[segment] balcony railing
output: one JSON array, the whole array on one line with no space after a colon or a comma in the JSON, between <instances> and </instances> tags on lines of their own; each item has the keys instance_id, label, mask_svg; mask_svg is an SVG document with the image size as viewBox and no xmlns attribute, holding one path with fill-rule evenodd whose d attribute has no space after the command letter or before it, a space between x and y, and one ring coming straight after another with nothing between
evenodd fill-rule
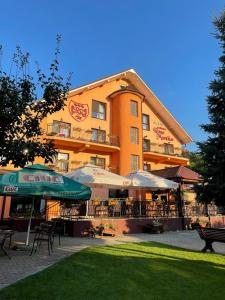
<instances>
[{"instance_id":1,"label":"balcony railing","mask_svg":"<svg viewBox=\"0 0 225 300\"><path fill-rule=\"evenodd\" d=\"M148 146L146 144L143 148L143 152L151 152L156 153L173 156L185 158L188 158L188 151L184 149L179 147L175 147L172 149L168 151L168 149L165 149L164 144L160 144L152 143Z\"/></svg>"},{"instance_id":2,"label":"balcony railing","mask_svg":"<svg viewBox=\"0 0 225 300\"><path fill-rule=\"evenodd\" d=\"M107 134L103 135L104 134L99 134L96 136L91 129L83 129L79 127L75 127L65 126L55 126L52 123L47 125L47 129L46 134L48 136L54 136L62 138L68 138L76 140L90 142L107 145L115 146L119 146L119 137L114 135Z\"/></svg>"}]
</instances>

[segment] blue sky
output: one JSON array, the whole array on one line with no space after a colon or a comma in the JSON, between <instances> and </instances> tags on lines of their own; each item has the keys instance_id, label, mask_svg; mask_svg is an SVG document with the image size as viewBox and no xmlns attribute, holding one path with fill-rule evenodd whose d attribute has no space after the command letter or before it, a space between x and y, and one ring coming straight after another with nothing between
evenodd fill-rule
<instances>
[{"instance_id":1,"label":"blue sky","mask_svg":"<svg viewBox=\"0 0 225 300\"><path fill-rule=\"evenodd\" d=\"M31 73L34 67L34 62L38 61L43 70L46 70L51 61L55 44L55 37L58 32L62 35L61 73L65 76L70 72L74 73L72 80L72 87L81 85L102 77L116 73L133 67L137 72L189 133L196 142L206 137L198 125L207 122L206 97L209 93L208 84L214 77L213 73L218 65L218 58L220 51L217 41L212 36L214 29L212 23L213 17L218 16L224 7L224 0L126 0L122 1L84 0L56 0L42 1L9 0L1 2L0 35L0 44L4 46L3 67L9 68L11 56L17 44L25 51L31 52ZM188 149L195 149L194 145L190 145Z\"/></svg>"}]
</instances>

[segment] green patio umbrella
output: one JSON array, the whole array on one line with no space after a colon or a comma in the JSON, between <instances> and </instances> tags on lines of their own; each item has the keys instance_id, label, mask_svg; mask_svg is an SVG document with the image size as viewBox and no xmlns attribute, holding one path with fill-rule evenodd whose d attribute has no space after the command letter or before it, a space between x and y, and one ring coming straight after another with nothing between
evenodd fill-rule
<instances>
[{"instance_id":1,"label":"green patio umbrella","mask_svg":"<svg viewBox=\"0 0 225 300\"><path fill-rule=\"evenodd\" d=\"M40 164L33 164L35 165L30 165L18 171L7 173L0 176L0 195L27 196L35 196L50 197L56 199L83 200L89 200L91 196L91 189L88 187L58 173L47 167ZM28 227L26 244L28 245L32 214L33 212L33 204L32 206L31 213Z\"/></svg>"}]
</instances>

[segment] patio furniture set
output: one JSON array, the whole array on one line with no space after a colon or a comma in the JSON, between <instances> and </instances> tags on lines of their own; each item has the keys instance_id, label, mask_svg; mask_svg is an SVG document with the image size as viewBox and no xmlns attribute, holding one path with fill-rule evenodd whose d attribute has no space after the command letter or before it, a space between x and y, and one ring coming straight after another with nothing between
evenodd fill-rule
<instances>
[{"instance_id":1,"label":"patio furniture set","mask_svg":"<svg viewBox=\"0 0 225 300\"><path fill-rule=\"evenodd\" d=\"M53 246L55 238L58 237L58 242L60 246L61 244L61 237L64 233L64 225L62 221L57 219L56 220L45 222L40 224L40 226L36 226L33 231L34 235L32 246L30 253L30 255L37 252L37 251L41 246L43 242L46 242L48 247L48 254L50 255L53 250ZM10 229L6 229L2 227L0 229L0 248L1 252L10 259L11 259L10 255L9 255L8 251L11 247L12 243L12 237L15 233L15 231ZM17 248L15 245L14 247L15 251Z\"/></svg>"}]
</instances>

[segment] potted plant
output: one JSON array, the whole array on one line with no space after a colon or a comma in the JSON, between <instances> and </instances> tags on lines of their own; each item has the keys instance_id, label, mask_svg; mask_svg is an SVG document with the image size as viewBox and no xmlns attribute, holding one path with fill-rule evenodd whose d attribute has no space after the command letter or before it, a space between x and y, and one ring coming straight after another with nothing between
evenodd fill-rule
<instances>
[{"instance_id":1,"label":"potted plant","mask_svg":"<svg viewBox=\"0 0 225 300\"><path fill-rule=\"evenodd\" d=\"M98 229L98 234L101 236L113 236L114 238L115 234L115 226L112 224L101 224L103 223L99 224L96 228Z\"/></svg>"},{"instance_id":2,"label":"potted plant","mask_svg":"<svg viewBox=\"0 0 225 300\"><path fill-rule=\"evenodd\" d=\"M192 230L193 229L195 229L201 227L211 227L211 223L207 220L197 218L195 221L196 222L191 223Z\"/></svg>"}]
</instances>

